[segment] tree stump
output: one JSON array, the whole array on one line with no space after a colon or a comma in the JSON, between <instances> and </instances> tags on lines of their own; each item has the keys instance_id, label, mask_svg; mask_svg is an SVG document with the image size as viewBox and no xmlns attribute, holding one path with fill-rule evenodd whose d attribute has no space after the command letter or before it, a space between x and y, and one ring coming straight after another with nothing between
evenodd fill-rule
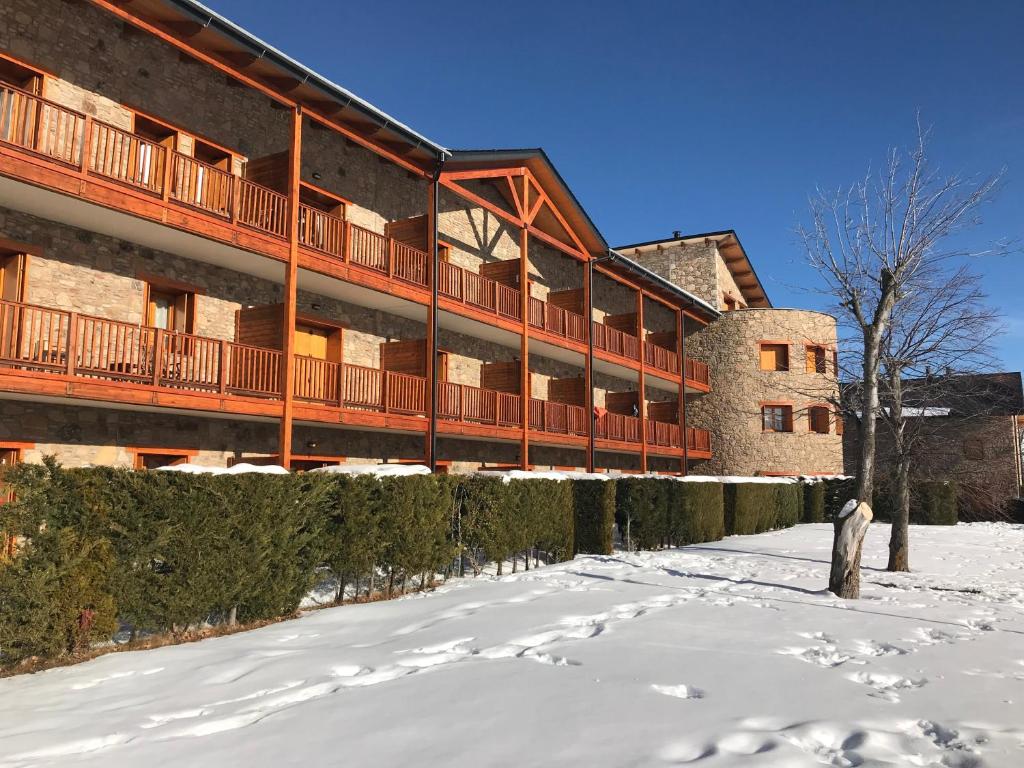
<instances>
[{"instance_id":1,"label":"tree stump","mask_svg":"<svg viewBox=\"0 0 1024 768\"><path fill-rule=\"evenodd\" d=\"M829 590L841 598L850 599L859 599L860 587L860 567L863 541L873 515L868 503L851 500L843 508L834 523L834 538L829 585Z\"/></svg>"}]
</instances>

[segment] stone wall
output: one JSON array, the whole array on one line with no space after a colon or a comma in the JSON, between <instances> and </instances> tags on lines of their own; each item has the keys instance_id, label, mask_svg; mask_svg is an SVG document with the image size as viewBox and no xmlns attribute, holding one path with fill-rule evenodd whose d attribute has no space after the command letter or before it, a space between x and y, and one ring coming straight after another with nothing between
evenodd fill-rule
<instances>
[{"instance_id":1,"label":"stone wall","mask_svg":"<svg viewBox=\"0 0 1024 768\"><path fill-rule=\"evenodd\" d=\"M449 259L451 263L473 272L477 272L481 263L519 258L519 230L505 220L442 187L439 197L438 238L450 246ZM491 202L504 205L493 188L483 187L473 192L495 198Z\"/></svg>"},{"instance_id":2,"label":"stone wall","mask_svg":"<svg viewBox=\"0 0 1024 768\"><path fill-rule=\"evenodd\" d=\"M594 320L601 323L605 316L632 313L636 312L637 307L635 290L615 281L608 277L595 271L593 283L593 296Z\"/></svg>"},{"instance_id":3,"label":"stone wall","mask_svg":"<svg viewBox=\"0 0 1024 768\"><path fill-rule=\"evenodd\" d=\"M367 149L347 139L340 134L308 119L303 120L301 177L303 181L316 185L349 201L346 211L346 218L355 224L382 234L387 222L423 215L427 212L429 183ZM313 177L314 172L319 175L319 180Z\"/></svg>"},{"instance_id":4,"label":"stone wall","mask_svg":"<svg viewBox=\"0 0 1024 768\"><path fill-rule=\"evenodd\" d=\"M718 265L724 263L714 242L709 243L664 245L659 249L644 249L639 254L629 253L624 254L715 307L723 307L721 296L722 287L719 277Z\"/></svg>"},{"instance_id":5,"label":"stone wall","mask_svg":"<svg viewBox=\"0 0 1024 768\"><path fill-rule=\"evenodd\" d=\"M747 475L778 473L791 474L837 473L842 471L842 445L832 419L829 434L811 432L807 408L813 404L823 404L837 396L837 387L830 359L827 374L806 373L804 344L836 345L836 325L833 317L813 311L780 309L747 309L726 313L703 330L688 336L688 352L693 358L711 362L711 393L692 398L688 410L688 425L711 430L713 459L698 466L700 473ZM790 341L790 371L777 372L760 370L758 341L766 339ZM762 430L761 406L762 402L789 403L794 408L793 431L780 433Z\"/></svg>"}]
</instances>

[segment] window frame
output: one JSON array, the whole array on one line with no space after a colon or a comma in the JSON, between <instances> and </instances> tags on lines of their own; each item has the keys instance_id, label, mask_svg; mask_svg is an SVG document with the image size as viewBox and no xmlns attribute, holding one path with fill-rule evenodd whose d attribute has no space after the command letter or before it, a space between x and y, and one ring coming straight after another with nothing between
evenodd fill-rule
<instances>
[{"instance_id":1,"label":"window frame","mask_svg":"<svg viewBox=\"0 0 1024 768\"><path fill-rule=\"evenodd\" d=\"M792 342L788 340L779 340L766 339L757 341L758 359L758 369L764 372L788 372L792 370L791 350ZM785 367L779 367L778 358L776 355L776 367L772 368L768 368L764 367L764 352L766 347L776 347L784 349L784 363Z\"/></svg>"},{"instance_id":2,"label":"window frame","mask_svg":"<svg viewBox=\"0 0 1024 768\"><path fill-rule=\"evenodd\" d=\"M809 374L820 375L827 375L828 371L828 346L823 344L815 344L805 344L805 372Z\"/></svg>"},{"instance_id":3,"label":"window frame","mask_svg":"<svg viewBox=\"0 0 1024 768\"><path fill-rule=\"evenodd\" d=\"M828 435L832 433L831 427L832 413L832 409L829 405L820 403L814 403L807 406L807 410L808 432L816 434ZM816 428L815 419L816 415L824 426L824 430Z\"/></svg>"},{"instance_id":4,"label":"window frame","mask_svg":"<svg viewBox=\"0 0 1024 768\"><path fill-rule=\"evenodd\" d=\"M144 464L145 457L160 456L172 457L176 460L164 466L173 466L192 463L191 460L198 455L198 449L188 449L157 447L128 447L128 451L132 457L132 468L139 471L147 469Z\"/></svg>"},{"instance_id":5,"label":"window frame","mask_svg":"<svg viewBox=\"0 0 1024 768\"><path fill-rule=\"evenodd\" d=\"M761 433L790 434L794 432L794 408L792 403L786 402L769 401L760 403L761 413ZM773 427L768 427L767 412L769 409L781 411L782 420L782 429L774 429L775 419L772 420Z\"/></svg>"}]
</instances>

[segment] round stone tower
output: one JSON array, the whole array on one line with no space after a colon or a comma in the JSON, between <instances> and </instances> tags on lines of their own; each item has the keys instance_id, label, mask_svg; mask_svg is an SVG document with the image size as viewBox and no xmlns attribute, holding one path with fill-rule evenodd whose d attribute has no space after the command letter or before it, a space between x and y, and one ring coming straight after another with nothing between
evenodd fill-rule
<instances>
[{"instance_id":1,"label":"round stone tower","mask_svg":"<svg viewBox=\"0 0 1024 768\"><path fill-rule=\"evenodd\" d=\"M712 432L713 459L697 464L694 473L722 475L781 475L842 473L842 427L834 408L838 393L835 360L837 339L836 320L828 314L806 310L763 308L751 308L729 311L687 339L688 355L711 364L711 392L694 399L688 407L689 424Z\"/></svg>"}]
</instances>

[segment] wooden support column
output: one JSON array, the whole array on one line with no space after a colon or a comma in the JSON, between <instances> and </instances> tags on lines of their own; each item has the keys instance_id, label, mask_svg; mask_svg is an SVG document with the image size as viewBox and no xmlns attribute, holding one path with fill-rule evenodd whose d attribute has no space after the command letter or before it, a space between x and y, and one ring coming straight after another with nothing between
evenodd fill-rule
<instances>
[{"instance_id":1,"label":"wooden support column","mask_svg":"<svg viewBox=\"0 0 1024 768\"><path fill-rule=\"evenodd\" d=\"M529 300L528 259L528 231L524 226L520 231L520 281L522 324L521 330L520 371L521 379L520 383L522 427L521 452L521 469L528 470L529 466L530 382L529 353ZM528 196L528 185L524 185L524 201Z\"/></svg>"},{"instance_id":2,"label":"wooden support column","mask_svg":"<svg viewBox=\"0 0 1024 768\"><path fill-rule=\"evenodd\" d=\"M685 319L681 309L676 311L676 327L677 331L676 352L680 370L679 397L678 401L679 411L678 415L681 432L681 439L683 454L681 461L681 474L685 476L688 471L688 456L686 426L686 362L685 357L686 351L684 337Z\"/></svg>"},{"instance_id":3,"label":"wooden support column","mask_svg":"<svg viewBox=\"0 0 1024 768\"><path fill-rule=\"evenodd\" d=\"M586 453L586 472L593 472L595 467L594 456L594 438L593 434L595 426L594 413L592 367L593 360L592 323L593 314L592 307L592 284L593 268L590 258L584 263L584 290L585 326L588 342L588 350L585 360L585 404L587 416L586 422L588 426L588 441Z\"/></svg>"},{"instance_id":4,"label":"wooden support column","mask_svg":"<svg viewBox=\"0 0 1024 768\"><path fill-rule=\"evenodd\" d=\"M302 117L301 108L297 106L292 110L292 126L288 173L289 259L285 271L283 310L283 350L281 379L283 406L280 427L278 459L280 464L286 468L290 466L292 451L292 422L295 372L294 345L296 316L299 219L299 192L301 161L301 137Z\"/></svg>"},{"instance_id":5,"label":"wooden support column","mask_svg":"<svg viewBox=\"0 0 1024 768\"><path fill-rule=\"evenodd\" d=\"M640 456L641 471L647 473L647 427L645 385L645 361L643 300L644 296L642 290L637 290L637 328L640 354L638 380L638 407L640 422L641 451Z\"/></svg>"},{"instance_id":6,"label":"wooden support column","mask_svg":"<svg viewBox=\"0 0 1024 768\"><path fill-rule=\"evenodd\" d=\"M431 290L431 300L428 306L426 353L425 409L428 420L428 428L424 453L426 465L434 471L436 467L436 409L435 404L437 387L436 381L437 335L437 220L437 184L435 180L428 188L428 236L431 240L428 244L428 284Z\"/></svg>"}]
</instances>

